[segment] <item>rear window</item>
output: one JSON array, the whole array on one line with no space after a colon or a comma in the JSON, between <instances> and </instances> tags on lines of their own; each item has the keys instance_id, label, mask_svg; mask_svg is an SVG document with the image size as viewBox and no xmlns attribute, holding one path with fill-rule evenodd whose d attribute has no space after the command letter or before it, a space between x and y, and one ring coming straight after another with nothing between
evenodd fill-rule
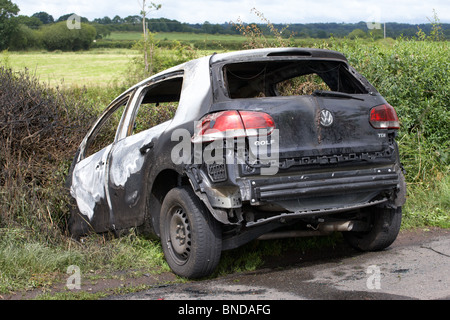
<instances>
[{"instance_id":1,"label":"rear window","mask_svg":"<svg viewBox=\"0 0 450 320\"><path fill-rule=\"evenodd\" d=\"M288 61L272 61L246 62L229 64L224 66L223 70L227 93L228 97L234 99L283 96L311 95L315 91L331 91L352 94L363 94L368 93L362 84L349 72L346 64L338 61L308 60L290 60Z\"/></svg>"}]
</instances>

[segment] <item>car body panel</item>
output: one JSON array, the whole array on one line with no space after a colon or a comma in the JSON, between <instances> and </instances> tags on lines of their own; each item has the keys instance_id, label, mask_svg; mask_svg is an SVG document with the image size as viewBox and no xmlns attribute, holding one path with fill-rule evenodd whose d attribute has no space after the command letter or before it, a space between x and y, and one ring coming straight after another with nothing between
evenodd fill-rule
<instances>
[{"instance_id":1,"label":"car body panel","mask_svg":"<svg viewBox=\"0 0 450 320\"><path fill-rule=\"evenodd\" d=\"M101 211L105 211L108 206L106 202L105 191L106 180L105 179L105 167L111 146L108 147L89 157L80 161L77 165L73 173L71 192L72 196L76 199L80 212L90 220L92 220L94 213L94 208L97 207L105 208Z\"/></svg>"}]
</instances>

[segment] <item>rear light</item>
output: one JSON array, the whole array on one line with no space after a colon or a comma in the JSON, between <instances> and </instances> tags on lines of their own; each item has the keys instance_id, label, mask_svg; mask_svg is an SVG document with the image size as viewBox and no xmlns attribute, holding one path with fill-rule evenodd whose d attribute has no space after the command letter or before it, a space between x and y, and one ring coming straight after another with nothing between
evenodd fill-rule
<instances>
[{"instance_id":1,"label":"rear light","mask_svg":"<svg viewBox=\"0 0 450 320\"><path fill-rule=\"evenodd\" d=\"M370 116L370 123L374 128L379 129L399 129L399 121L395 109L391 105L387 104L383 104L375 107L371 109Z\"/></svg>"},{"instance_id":2,"label":"rear light","mask_svg":"<svg viewBox=\"0 0 450 320\"><path fill-rule=\"evenodd\" d=\"M240 137L258 136L258 130L265 129L267 136L271 134L275 128L274 122L271 116L263 112L245 111L234 111L225 111L209 114L202 118L197 125L192 141L193 143L208 142L220 139Z\"/></svg>"},{"instance_id":3,"label":"rear light","mask_svg":"<svg viewBox=\"0 0 450 320\"><path fill-rule=\"evenodd\" d=\"M271 134L275 128L275 124L271 116L265 113L261 112L243 111L239 111L246 131L246 136L258 136L258 129L263 129L267 130L267 135Z\"/></svg>"}]
</instances>

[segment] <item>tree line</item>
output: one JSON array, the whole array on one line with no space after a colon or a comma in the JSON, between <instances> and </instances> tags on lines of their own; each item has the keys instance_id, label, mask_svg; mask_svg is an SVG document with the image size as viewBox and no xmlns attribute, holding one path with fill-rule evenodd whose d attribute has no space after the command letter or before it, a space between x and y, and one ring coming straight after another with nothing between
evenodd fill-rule
<instances>
[{"instance_id":1,"label":"tree line","mask_svg":"<svg viewBox=\"0 0 450 320\"><path fill-rule=\"evenodd\" d=\"M0 0L0 50L23 50L33 48L39 49L72 51L77 50L88 50L96 40L104 38L114 32L142 32L142 15L132 15L125 17L116 16L112 18L107 16L90 20L84 17L78 17L82 28L67 29L67 21L73 14L66 14L56 19L47 12L38 12L30 16L19 15L20 8L10 0ZM317 38L324 39L332 37L337 38L347 37L352 38L364 38L371 37L376 39L384 36L383 30L369 30L366 21L356 23L326 23L292 24L288 26L284 24L274 24L273 26L279 30L287 30L283 36L298 38ZM152 32L176 32L218 34L240 34L233 21L220 24L214 24L207 21L201 24L191 24L165 18L147 19L148 29ZM429 34L433 31L433 23L416 25L401 23L386 23L386 36L392 38L402 37L406 38L415 37L419 31ZM450 24L440 24L442 40L450 39ZM270 30L266 24L255 23L263 33L270 34Z\"/></svg>"}]
</instances>

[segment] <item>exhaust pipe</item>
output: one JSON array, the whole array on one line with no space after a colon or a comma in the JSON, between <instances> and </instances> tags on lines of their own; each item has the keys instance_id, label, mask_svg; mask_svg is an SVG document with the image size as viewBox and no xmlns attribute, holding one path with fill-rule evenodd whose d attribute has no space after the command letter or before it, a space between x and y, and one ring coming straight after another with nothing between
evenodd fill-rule
<instances>
[{"instance_id":1,"label":"exhaust pipe","mask_svg":"<svg viewBox=\"0 0 450 320\"><path fill-rule=\"evenodd\" d=\"M342 221L337 221L335 222L320 223L318 227L318 230L328 232L336 232L334 231L341 232L352 231L355 224L351 221L341 222Z\"/></svg>"},{"instance_id":2,"label":"exhaust pipe","mask_svg":"<svg viewBox=\"0 0 450 320\"><path fill-rule=\"evenodd\" d=\"M353 230L354 224L352 221L341 222L341 221L334 222L320 223L316 229L312 230L295 230L280 232L274 232L265 234L259 237L258 240L269 240L286 238L307 237L320 236L324 236L329 235L334 232L344 232Z\"/></svg>"}]
</instances>

